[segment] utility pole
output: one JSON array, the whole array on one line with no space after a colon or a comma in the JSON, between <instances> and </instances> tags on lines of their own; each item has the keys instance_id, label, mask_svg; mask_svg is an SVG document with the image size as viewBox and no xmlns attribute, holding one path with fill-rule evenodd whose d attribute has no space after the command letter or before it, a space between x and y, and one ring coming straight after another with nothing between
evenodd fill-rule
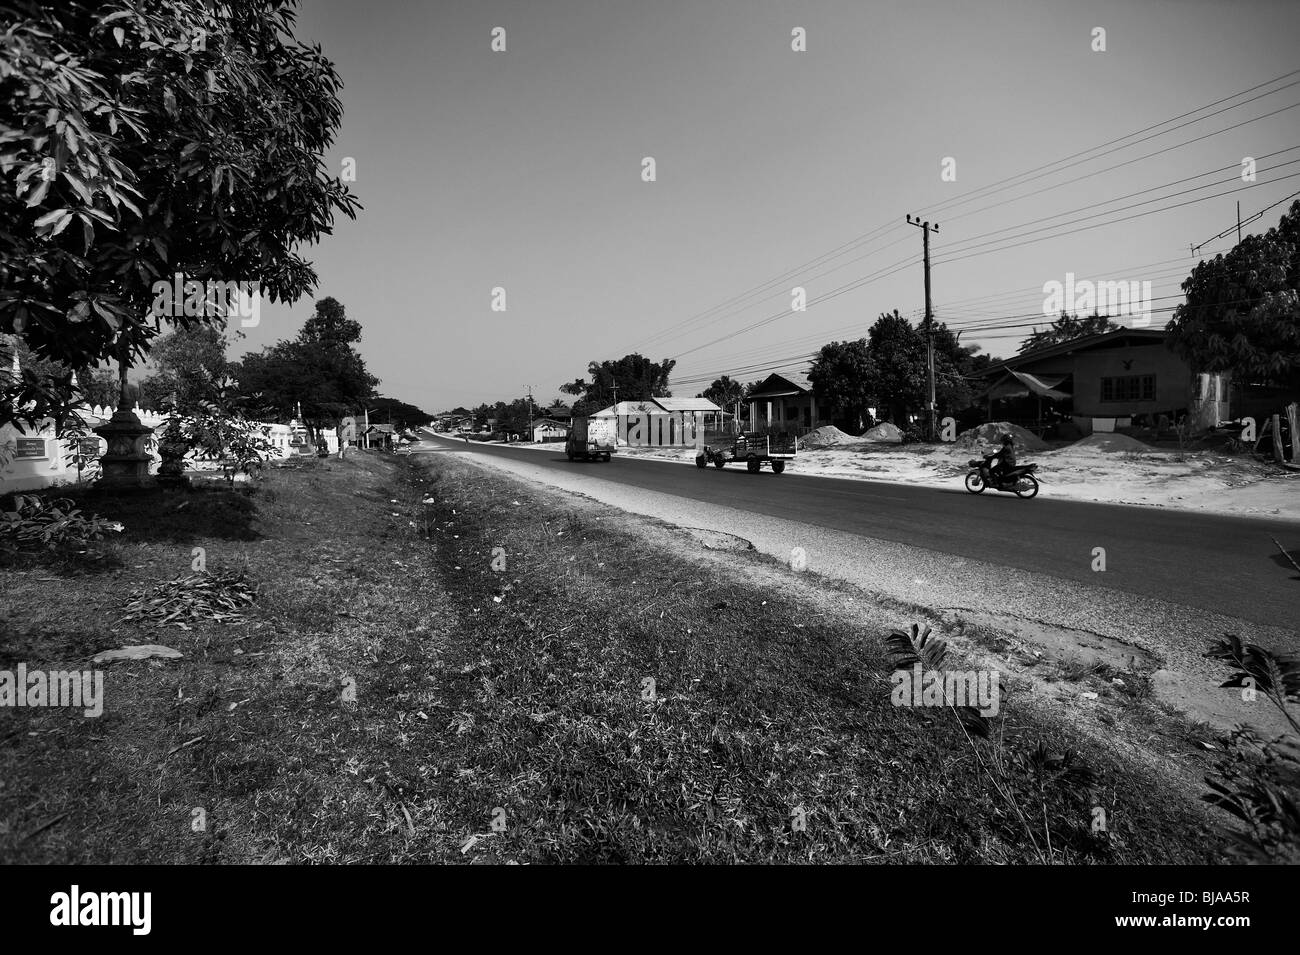
<instances>
[{"instance_id":1,"label":"utility pole","mask_svg":"<svg viewBox=\"0 0 1300 955\"><path fill-rule=\"evenodd\" d=\"M927 376L928 380L927 423L926 429L928 440L932 441L936 440L936 387L935 382L933 316L931 298L929 235L931 231L938 232L939 227L937 223L932 226L928 221L923 222L909 214L906 222L922 229L923 237L924 284L925 300L925 316L924 320L927 349Z\"/></svg>"},{"instance_id":2,"label":"utility pole","mask_svg":"<svg viewBox=\"0 0 1300 955\"><path fill-rule=\"evenodd\" d=\"M532 391L532 385L527 385L527 396L529 400L529 416L528 427L529 443L533 443L535 435L533 426L534 414L533 410L534 406L534 399Z\"/></svg>"},{"instance_id":3,"label":"utility pole","mask_svg":"<svg viewBox=\"0 0 1300 955\"><path fill-rule=\"evenodd\" d=\"M1236 203L1237 217L1237 228L1238 244L1239 246L1242 240L1241 227L1240 203L1238 200Z\"/></svg>"}]
</instances>

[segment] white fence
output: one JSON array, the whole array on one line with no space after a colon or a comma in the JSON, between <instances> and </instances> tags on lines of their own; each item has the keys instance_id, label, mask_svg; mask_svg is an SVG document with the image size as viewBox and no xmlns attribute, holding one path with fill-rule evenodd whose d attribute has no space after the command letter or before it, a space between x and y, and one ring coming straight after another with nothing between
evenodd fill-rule
<instances>
[{"instance_id":1,"label":"white fence","mask_svg":"<svg viewBox=\"0 0 1300 955\"><path fill-rule=\"evenodd\" d=\"M0 494L18 490L29 490L86 479L97 473L97 466L92 460L89 471L78 471L76 463L76 441L58 434L52 421L46 421L40 429L21 432L11 425L0 426ZM299 446L293 444L295 432L301 435L303 430L287 424L261 424L268 430L267 439L276 448L272 458L283 460L295 455ZM93 426L110 418L115 408L96 405L78 409L83 419ZM106 442L93 433L86 436L83 458L96 459L106 451ZM144 425L160 430L168 416L136 407L132 410ZM153 459L149 472L156 473L160 458L155 435L146 442L146 449ZM216 469L216 462L202 460L192 453L187 458L187 465L194 470ZM327 430L324 436L330 453L337 453L338 437Z\"/></svg>"}]
</instances>

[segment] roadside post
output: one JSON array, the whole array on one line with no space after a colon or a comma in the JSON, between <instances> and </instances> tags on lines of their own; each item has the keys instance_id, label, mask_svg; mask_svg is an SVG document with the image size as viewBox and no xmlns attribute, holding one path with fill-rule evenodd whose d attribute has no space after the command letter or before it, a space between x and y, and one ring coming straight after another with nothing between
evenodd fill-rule
<instances>
[{"instance_id":1,"label":"roadside post","mask_svg":"<svg viewBox=\"0 0 1300 955\"><path fill-rule=\"evenodd\" d=\"M355 417L349 416L342 419L340 430L338 455L341 460L345 457L345 450L350 442L356 442L356 422Z\"/></svg>"}]
</instances>

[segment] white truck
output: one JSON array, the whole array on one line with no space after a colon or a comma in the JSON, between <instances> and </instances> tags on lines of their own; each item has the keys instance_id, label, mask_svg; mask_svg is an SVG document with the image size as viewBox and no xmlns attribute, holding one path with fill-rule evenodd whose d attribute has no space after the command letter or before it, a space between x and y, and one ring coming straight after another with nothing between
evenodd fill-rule
<instances>
[{"instance_id":1,"label":"white truck","mask_svg":"<svg viewBox=\"0 0 1300 955\"><path fill-rule=\"evenodd\" d=\"M579 416L573 418L565 441L565 452L570 461L580 458L584 460L601 460L608 462L616 451L617 431L617 419Z\"/></svg>"}]
</instances>

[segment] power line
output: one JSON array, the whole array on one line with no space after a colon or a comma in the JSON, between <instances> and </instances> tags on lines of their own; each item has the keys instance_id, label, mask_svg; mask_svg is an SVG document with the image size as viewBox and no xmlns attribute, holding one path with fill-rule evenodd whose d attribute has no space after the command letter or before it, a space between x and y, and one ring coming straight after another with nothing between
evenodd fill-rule
<instances>
[{"instance_id":1,"label":"power line","mask_svg":"<svg viewBox=\"0 0 1300 955\"><path fill-rule=\"evenodd\" d=\"M1240 243L1240 227L1260 218L1268 211L1283 203L1300 196L1300 192L1296 192L1266 207L1243 220L1239 220L1235 227L1239 234ZM1193 252L1198 252L1201 247L1226 236L1232 232L1234 227L1229 227L1218 234L1193 247Z\"/></svg>"},{"instance_id":2,"label":"power line","mask_svg":"<svg viewBox=\"0 0 1300 955\"><path fill-rule=\"evenodd\" d=\"M1202 111L1213 107L1266 86L1279 82L1300 72L1300 70L1293 70L1280 76L1250 88L1174 117L1168 120L1150 126L1102 144L1049 163L1041 165L1022 173L1011 176L987 186L978 188L966 196L956 197L950 200L946 200L925 210L930 215L976 199L986 197L978 194L990 190L988 194L993 194L992 190L1004 191L1001 186L1006 183L1010 183L1014 180L1020 180L1020 184L1041 178L1045 175L1051 175L1055 173L1082 163L1108 155L1120 149L1127 148L1187 126L1219 114L1227 110L1219 110L1186 123L1181 124L1163 132L1125 145L1085 159L1080 159L1076 162L1072 162L1058 169L1048 171L1027 179L1025 177L1040 170L1045 170L1052 166L1059 165L1067 161L1124 141L1133 137ZM1300 80L1297 80L1246 101L1227 108L1228 109L1251 102L1263 97L1290 87L1296 85ZM1208 135L1217 135L1237 127L1231 126ZM958 218L957 216L947 216L950 220ZM1011 188L1010 184L1005 188Z\"/></svg>"},{"instance_id":3,"label":"power line","mask_svg":"<svg viewBox=\"0 0 1300 955\"><path fill-rule=\"evenodd\" d=\"M1300 70L1294 70L1269 80L1171 118L1090 148L1077 152L1058 160L1032 168L1024 172L1006 178L990 185L978 188L966 196L956 197L931 207L926 211L935 211L989 196L1013 187L1012 183L1019 185L1065 169L1135 145L1212 117L1233 108L1244 105L1264 97L1298 84L1300 79L1276 89L1209 114L1171 128L1155 135L1109 150L1098 155L1079 159L1075 162L1068 162L1079 157L1084 157L1101 149L1121 143L1126 140L1201 112L1284 80L1300 72ZM646 338L642 339L640 343L646 343L657 340L663 340L679 330L683 330L697 320L704 318L741 301L760 291L771 289L798 274L804 269L814 266L828 259L833 259L849 249L881 237L898 224L886 222L880 226L809 261L792 269L787 270L777 277L730 298L702 312L698 313ZM1119 165L1126 165L1187 144L1182 143L1156 152ZM1246 124L1242 123L1213 132L1202 138L1217 135ZM1037 175L1030 175L1041 170L1050 170ZM1055 188L1069 183L1061 183L1046 189ZM1110 170L1101 170L1088 175L1094 175ZM1270 113L1255 119L1261 119L1274 114ZM1060 166L1059 169L1051 170L1051 166ZM1021 196L1008 201L1018 201ZM1030 194L1038 194L1043 189ZM1194 142L1199 140L1195 139L1187 142ZM1256 120L1249 120L1245 122L1252 122ZM1032 176L1025 180L1026 176ZM962 213L968 215L974 213ZM881 249L876 251L885 251Z\"/></svg>"},{"instance_id":4,"label":"power line","mask_svg":"<svg viewBox=\"0 0 1300 955\"><path fill-rule=\"evenodd\" d=\"M1080 232L1107 225L1111 225L1176 208L1233 193L1242 190L1236 189L1175 204L1168 206L1105 222L1068 230L1062 233L1046 237L1048 239L1060 238ZM819 304L846 292L878 280L899 271L898 267L888 266L863 278L839 287L831 292L810 300L809 305ZM734 337L739 334L771 323L789 315L790 311L783 311L754 323L729 335L722 336L678 354L678 358L704 349ZM996 252L1026 244L1026 241L1018 242L1000 248L984 249L980 251L972 251L976 249L980 249L982 245L996 245L1007 240L999 239L973 246L967 250L957 249L966 253L962 255L952 256L940 260L935 264L941 264ZM1073 222L1061 223L1009 237L1015 239L1041 232L1065 227L1097 216L1088 216ZM1144 205L1150 204L1148 202L1134 204L1104 213L1098 215L1111 215ZM1270 181L1274 182L1300 176L1300 172ZM912 264L915 260L910 258L897 264L902 267ZM1166 196L1152 201L1162 201L1173 196ZM1030 241L1043 241L1041 240L1026 240Z\"/></svg>"},{"instance_id":5,"label":"power line","mask_svg":"<svg viewBox=\"0 0 1300 955\"><path fill-rule=\"evenodd\" d=\"M1198 191L1204 188L1210 188L1215 185L1220 185L1229 180L1225 180L1218 183L1213 183L1149 200L1079 218L1068 222L1063 222L1020 233L1019 235L1007 237L973 245L967 245L975 240L1007 231L1052 218L1057 218L1062 215L1069 215L1078 210L1072 210L1068 212L1058 213L1053 216L1044 217L1017 225L980 234L957 242L955 251L967 254L951 256L940 260L934 264L943 264L990 253L1018 247L1027 243L1027 241L1016 242L997 248L985 249L981 251L973 251L991 245L995 246L1010 239L1019 239L1042 232L1058 229L1103 216L1108 216L1131 209L1172 198L1176 196ZM1134 215L1065 231L1051 236L1047 236L1040 240L1027 240L1031 241L1044 241L1063 237L1107 225L1116 224L1160 212L1167 211L1197 202L1219 197L1241 191L1245 188L1251 188L1255 183L1247 186L1185 202L1163 207ZM783 312L747 326L733 334L716 339L680 353L678 357L695 352L746 331L769 324L788 313ZM859 283L850 283L835 290L831 293L811 300L808 305L817 304L866 283L866 280ZM1188 177L1158 186L1151 187L1128 195L1139 195L1156 189L1167 188L1171 185L1213 174L1214 172L1223 171L1219 168L1196 176ZM884 275L873 273L868 277L869 282L884 277L895 272L890 267L886 267L887 270ZM1292 178L1299 174L1293 174L1268 181L1273 182L1281 181ZM1295 161L1288 161L1268 168L1272 170L1286 165L1290 165ZM1280 112L1300 106L1299 102L1273 112ZM1279 150L1266 155L1272 156L1298 147L1291 147L1285 150ZM1103 206L1130 196L1126 196L1102 203ZM1215 135L1228 130L1221 130L1208 135ZM961 248L964 244L966 248Z\"/></svg>"},{"instance_id":6,"label":"power line","mask_svg":"<svg viewBox=\"0 0 1300 955\"><path fill-rule=\"evenodd\" d=\"M960 250L969 253L944 259L935 264L946 264L981 255L1004 251L1033 242L1059 238L1100 227L1117 224L1150 215L1229 195L1252 188L1256 184L1251 184L1246 186L1190 200L1172 205L1122 218L1069 230L1059 234L1037 239L1032 239L978 252L969 250ZM1031 231L1021 235L1030 235L1050 229L1063 227L1074 223L1062 223L1057 225ZM1300 172L1280 177L1269 182L1280 182L1300 176ZM994 242L986 243L971 247L971 249L979 248L983 245L995 244L1004 240L995 240ZM1104 214L1108 215L1125 210L1120 209ZM1091 216L1076 221L1080 222L1095 217ZM1142 205L1148 204L1144 202L1135 205ZM1010 238L1019 238L1022 236L1015 236ZM1135 206L1123 207L1134 208Z\"/></svg>"}]
</instances>

